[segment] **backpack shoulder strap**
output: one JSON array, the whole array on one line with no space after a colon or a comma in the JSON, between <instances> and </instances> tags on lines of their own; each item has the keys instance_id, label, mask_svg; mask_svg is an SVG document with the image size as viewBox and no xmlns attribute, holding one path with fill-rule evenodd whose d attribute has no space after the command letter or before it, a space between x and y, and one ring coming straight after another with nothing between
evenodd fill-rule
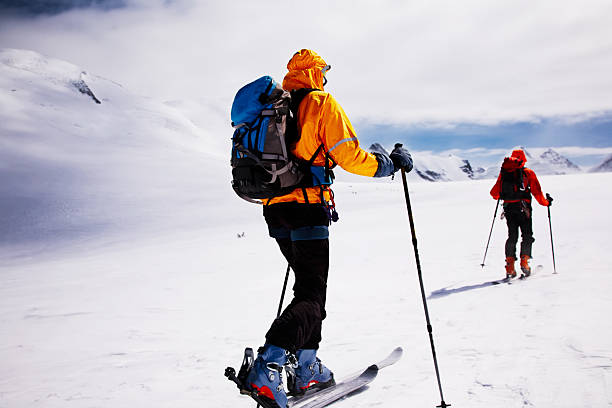
<instances>
[{"instance_id":1,"label":"backpack shoulder strap","mask_svg":"<svg viewBox=\"0 0 612 408\"><path fill-rule=\"evenodd\" d=\"M316 88L302 88L300 89L294 90L290 92L291 98L290 109L292 113L294 118L296 118L298 112L299 106L303 99L311 92L316 91L321 91Z\"/></svg>"},{"instance_id":2,"label":"backpack shoulder strap","mask_svg":"<svg viewBox=\"0 0 612 408\"><path fill-rule=\"evenodd\" d=\"M298 125L297 121L298 111L300 105L303 99L311 92L321 90L314 88L300 88L302 89L292 90L290 93L291 97L289 107L290 113L287 130L286 139L288 145L295 143L300 140L300 129L298 129Z\"/></svg>"}]
</instances>

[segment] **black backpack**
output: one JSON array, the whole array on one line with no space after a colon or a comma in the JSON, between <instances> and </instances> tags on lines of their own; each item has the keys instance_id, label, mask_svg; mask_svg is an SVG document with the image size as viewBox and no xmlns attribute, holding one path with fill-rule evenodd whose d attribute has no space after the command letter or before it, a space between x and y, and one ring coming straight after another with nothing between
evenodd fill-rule
<instances>
[{"instance_id":1,"label":"black backpack","mask_svg":"<svg viewBox=\"0 0 612 408\"><path fill-rule=\"evenodd\" d=\"M312 162L319 152L319 148L309 161L297 159L290 152L291 146L299 140L297 125L297 113L300 103L307 94L315 90L306 88L290 92L283 90L280 85L269 76L264 76L246 85L238 91L233 102L231 114L232 125L235 129L232 139L231 165L232 169L232 187L240 197L250 202L259 203L263 200L290 193L297 187L313 185Z\"/></svg>"},{"instance_id":2,"label":"black backpack","mask_svg":"<svg viewBox=\"0 0 612 408\"><path fill-rule=\"evenodd\" d=\"M515 201L532 198L529 185L525 183L524 169L521 160L513 157L506 157L502 165L500 173L501 175L501 186L500 199L505 200Z\"/></svg>"}]
</instances>

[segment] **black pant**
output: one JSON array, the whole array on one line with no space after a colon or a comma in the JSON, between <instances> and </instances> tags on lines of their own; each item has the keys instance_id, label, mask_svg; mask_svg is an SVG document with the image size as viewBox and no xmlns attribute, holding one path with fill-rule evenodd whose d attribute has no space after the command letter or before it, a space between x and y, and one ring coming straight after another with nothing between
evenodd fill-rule
<instances>
[{"instance_id":1,"label":"black pant","mask_svg":"<svg viewBox=\"0 0 612 408\"><path fill-rule=\"evenodd\" d=\"M505 253L506 257L511 257L516 258L516 246L518 239L519 230L520 228L522 238L520 250L520 255L526 255L531 256L532 245L534 241L532 228L531 207L530 203L521 204L520 202L517 203L504 203L504 212L508 228L508 238L505 245Z\"/></svg>"},{"instance_id":2,"label":"black pant","mask_svg":"<svg viewBox=\"0 0 612 408\"><path fill-rule=\"evenodd\" d=\"M295 276L295 283L293 287L294 298L279 317L274 321L266 335L266 342L295 353L298 349L318 349L321 338L322 321L326 316L325 306L329 260L329 250L328 231L329 219L325 206L291 203L281 203L264 207L264 214L271 236L275 238L283 255L291 266Z\"/></svg>"}]
</instances>

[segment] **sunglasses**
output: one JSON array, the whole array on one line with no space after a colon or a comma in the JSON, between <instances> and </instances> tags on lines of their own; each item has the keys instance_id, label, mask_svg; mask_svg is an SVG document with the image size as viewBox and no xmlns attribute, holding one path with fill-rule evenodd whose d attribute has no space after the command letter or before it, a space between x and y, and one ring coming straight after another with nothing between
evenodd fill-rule
<instances>
[{"instance_id":1,"label":"sunglasses","mask_svg":"<svg viewBox=\"0 0 612 408\"><path fill-rule=\"evenodd\" d=\"M327 65L321 69L321 71L323 75L323 85L324 87L327 83L328 82L325 75L327 71L328 72L331 68L331 65Z\"/></svg>"}]
</instances>

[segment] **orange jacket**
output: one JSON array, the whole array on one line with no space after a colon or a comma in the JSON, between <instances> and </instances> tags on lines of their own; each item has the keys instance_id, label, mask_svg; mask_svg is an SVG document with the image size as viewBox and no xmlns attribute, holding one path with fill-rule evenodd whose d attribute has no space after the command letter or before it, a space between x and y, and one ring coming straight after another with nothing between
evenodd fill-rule
<instances>
[{"instance_id":1,"label":"orange jacket","mask_svg":"<svg viewBox=\"0 0 612 408\"><path fill-rule=\"evenodd\" d=\"M516 158L522 161L519 167L523 167L524 174L526 178L526 183L525 187L529 187L531 193L541 205L548 206L549 204L548 200L543 195L540 184L534 171L528 168L524 167L526 161L526 157L523 151L519 149L515 149L510 156ZM492 197L497 200L500 198L501 188L501 171L496 182L490 192ZM505 202L517 202L521 200L505 200ZM530 199L524 200L530 202Z\"/></svg>"},{"instance_id":2,"label":"orange jacket","mask_svg":"<svg viewBox=\"0 0 612 408\"><path fill-rule=\"evenodd\" d=\"M326 152L333 161L347 171L360 175L373 177L377 170L378 164L376 157L360 148L356 133L349 120L342 108L330 94L322 91L312 91L304 98L299 107L298 114L298 127L300 131L300 139L292 150L295 156L309 161L321 143L323 148L314 160L313 165L324 166ZM286 75L283 82L283 88L288 91L304 88L312 88L323 89L324 74L321 69L327 66L326 62L318 55L312 51L304 49L294 55L287 65L289 71ZM318 186L305 188L309 201L305 201L303 189L298 188L286 195L264 200L264 204L273 204L282 202L319 203L330 200L331 195L329 186Z\"/></svg>"}]
</instances>

